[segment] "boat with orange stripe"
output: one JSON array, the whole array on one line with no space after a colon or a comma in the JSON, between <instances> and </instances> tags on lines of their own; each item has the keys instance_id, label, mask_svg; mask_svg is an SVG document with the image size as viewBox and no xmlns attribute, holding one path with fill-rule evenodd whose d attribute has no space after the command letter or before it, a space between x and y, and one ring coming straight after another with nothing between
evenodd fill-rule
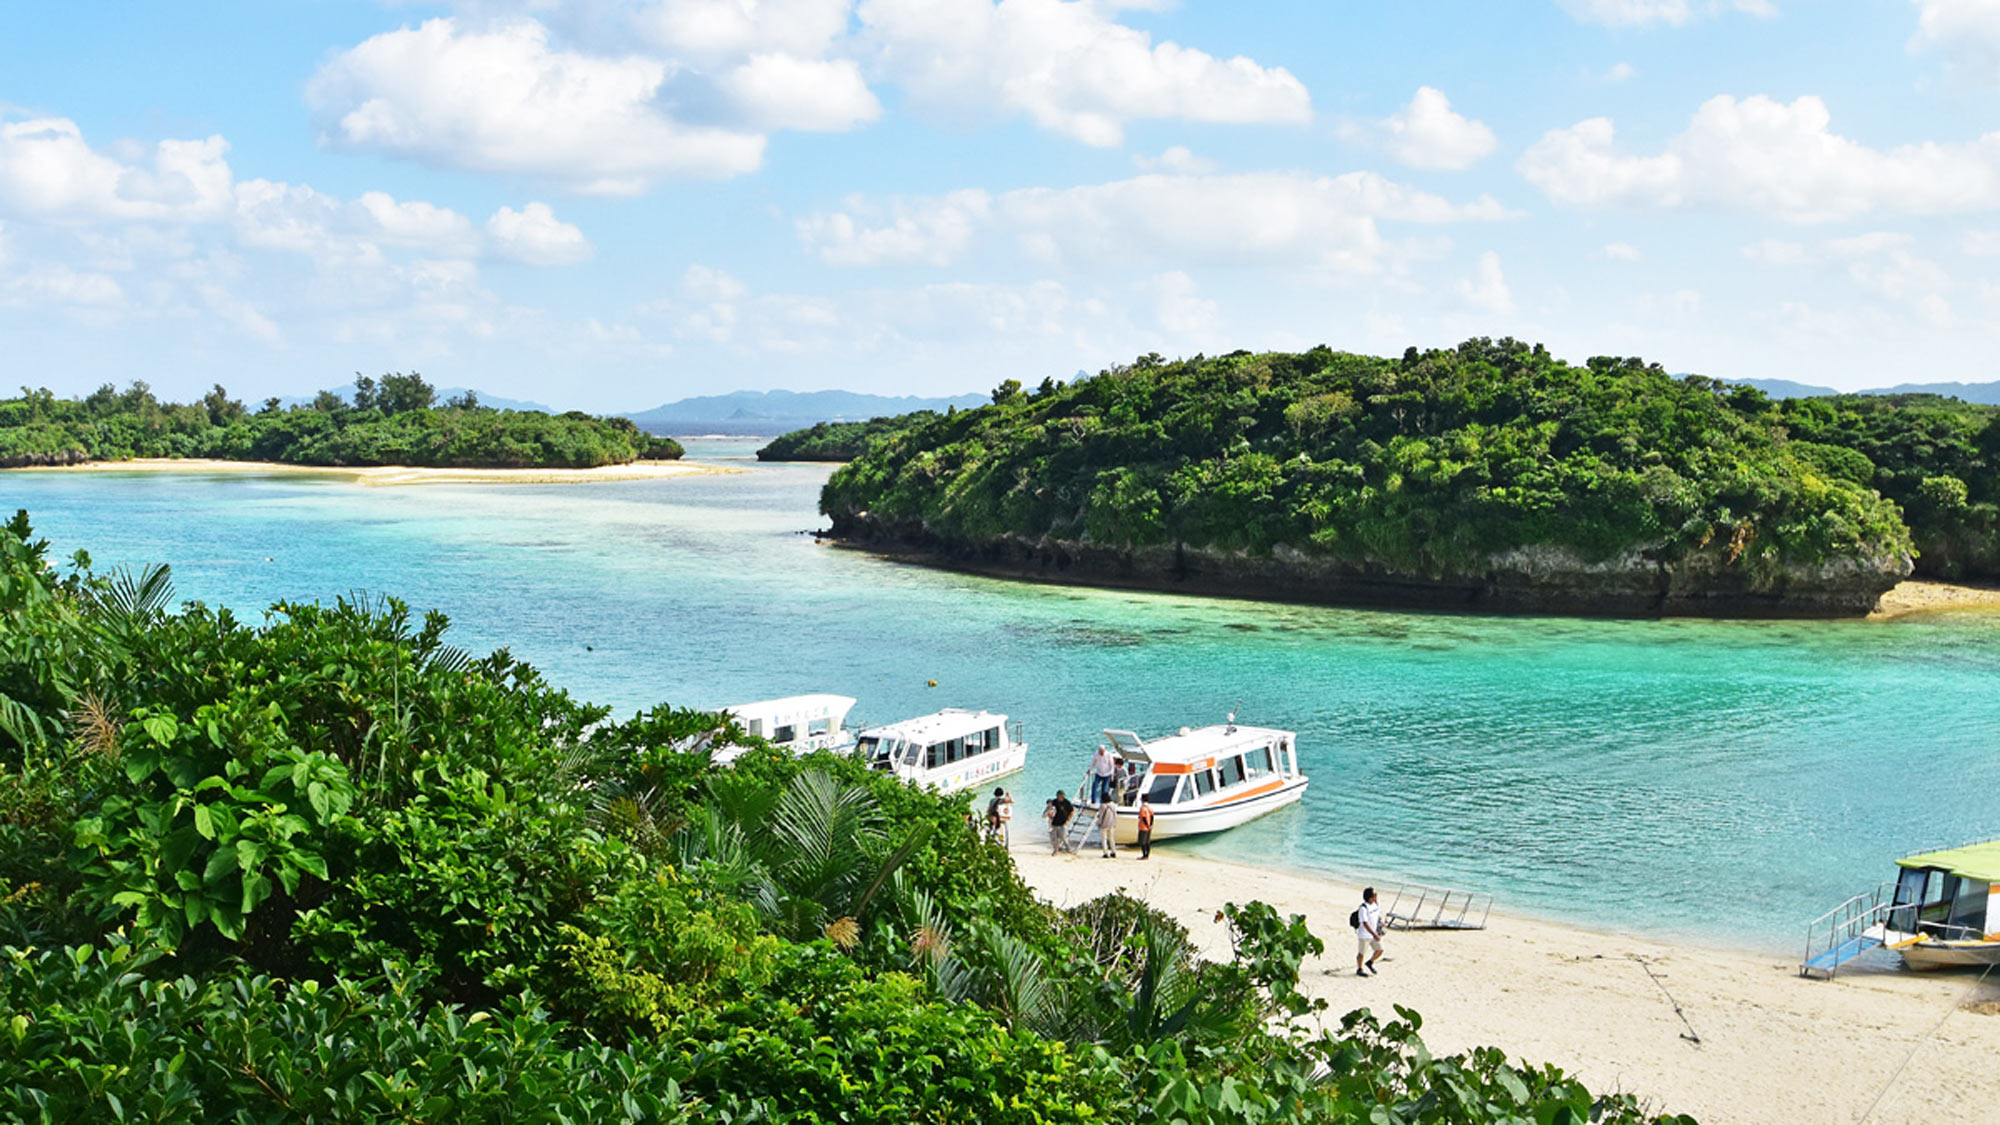
<instances>
[{"instance_id":1,"label":"boat with orange stripe","mask_svg":"<svg viewBox=\"0 0 2000 1125\"><path fill-rule=\"evenodd\" d=\"M1105 729L1105 745L1123 764L1123 782L1115 796L1120 807L1116 839L1121 845L1136 841L1137 811L1143 801L1154 809L1154 841L1223 831L1300 800L1309 783L1298 767L1295 732L1236 724L1233 713L1227 723L1195 729L1183 728L1175 734L1146 741L1130 730ZM1079 801L1080 815L1093 818L1099 805ZM1088 777L1080 796L1089 794Z\"/></svg>"}]
</instances>

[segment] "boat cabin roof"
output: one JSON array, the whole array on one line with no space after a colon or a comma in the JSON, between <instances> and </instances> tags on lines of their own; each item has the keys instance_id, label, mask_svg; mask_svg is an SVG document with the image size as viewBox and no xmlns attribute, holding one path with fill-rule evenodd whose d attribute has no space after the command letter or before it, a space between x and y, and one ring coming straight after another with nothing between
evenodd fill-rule
<instances>
[{"instance_id":1,"label":"boat cabin roof","mask_svg":"<svg viewBox=\"0 0 2000 1125\"><path fill-rule=\"evenodd\" d=\"M1173 765L1201 768L1214 759L1272 744L1282 739L1295 739L1294 731L1239 725L1215 725L1194 729L1183 728L1180 733L1151 740L1141 740L1134 732L1110 729L1103 731L1114 749L1127 757L1145 759L1162 766Z\"/></svg>"},{"instance_id":2,"label":"boat cabin roof","mask_svg":"<svg viewBox=\"0 0 2000 1125\"><path fill-rule=\"evenodd\" d=\"M960 737L1005 725L1007 718L1004 714L956 708L947 708L932 714L864 730L859 737L866 739L882 739L897 738L912 742L929 744Z\"/></svg>"},{"instance_id":3,"label":"boat cabin roof","mask_svg":"<svg viewBox=\"0 0 2000 1125\"><path fill-rule=\"evenodd\" d=\"M1979 882L2000 883L2000 838L1954 848L1904 857L1896 862L1904 868L1937 868L1967 879Z\"/></svg>"},{"instance_id":4,"label":"boat cabin roof","mask_svg":"<svg viewBox=\"0 0 2000 1125\"><path fill-rule=\"evenodd\" d=\"M724 712L742 720L761 718L775 722L788 719L795 721L844 716L858 702L854 698L830 693L814 693L724 707Z\"/></svg>"}]
</instances>

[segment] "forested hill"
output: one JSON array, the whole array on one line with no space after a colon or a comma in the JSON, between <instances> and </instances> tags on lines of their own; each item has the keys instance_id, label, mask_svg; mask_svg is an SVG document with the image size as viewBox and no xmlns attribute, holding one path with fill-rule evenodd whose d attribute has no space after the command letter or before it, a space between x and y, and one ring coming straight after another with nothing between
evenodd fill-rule
<instances>
[{"instance_id":1,"label":"forested hill","mask_svg":"<svg viewBox=\"0 0 2000 1125\"><path fill-rule=\"evenodd\" d=\"M1380 358L1326 350L1166 361L1155 355L1074 383L1027 393L1010 380L990 406L929 420L878 440L830 479L821 500L836 537L992 572L1065 580L1309 600L1589 612L1836 615L1862 613L1911 568L1915 547L1954 542L1961 574L1993 564L1995 425L1988 413L1939 399L1918 408L1818 400L1781 408L1761 392L1694 377L1679 379L1637 359L1596 358L1578 367L1519 341L1475 339L1455 348Z\"/></svg>"},{"instance_id":2,"label":"forested hill","mask_svg":"<svg viewBox=\"0 0 2000 1125\"><path fill-rule=\"evenodd\" d=\"M267 399L254 413L218 384L201 401L185 404L160 402L142 381L120 391L109 383L82 399L60 399L47 390L23 390L22 397L0 400L0 468L125 460L137 457L210 458L335 466L516 467L585 468L644 459L677 459L684 453L678 442L646 434L628 419L487 409L469 392L439 404L431 386L415 373L357 378L351 397L324 390L312 403L284 407L278 398Z\"/></svg>"}]
</instances>

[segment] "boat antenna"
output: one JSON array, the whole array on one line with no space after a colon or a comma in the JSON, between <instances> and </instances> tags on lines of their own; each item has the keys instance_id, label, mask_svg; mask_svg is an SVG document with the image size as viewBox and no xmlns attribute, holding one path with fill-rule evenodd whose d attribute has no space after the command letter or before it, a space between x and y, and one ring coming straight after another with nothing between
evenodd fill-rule
<instances>
[{"instance_id":1,"label":"boat antenna","mask_svg":"<svg viewBox=\"0 0 2000 1125\"><path fill-rule=\"evenodd\" d=\"M1233 734L1235 731L1235 726L1237 715L1240 710L1242 701L1239 699L1236 704L1235 708L1228 712L1226 718L1226 734Z\"/></svg>"}]
</instances>

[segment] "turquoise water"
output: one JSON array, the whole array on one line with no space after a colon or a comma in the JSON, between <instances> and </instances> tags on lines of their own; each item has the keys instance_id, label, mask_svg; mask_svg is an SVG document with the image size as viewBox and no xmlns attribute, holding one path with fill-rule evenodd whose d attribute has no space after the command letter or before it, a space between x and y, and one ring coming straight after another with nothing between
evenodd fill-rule
<instances>
[{"instance_id":1,"label":"turquoise water","mask_svg":"<svg viewBox=\"0 0 2000 1125\"><path fill-rule=\"evenodd\" d=\"M1806 918L1886 876L1897 853L2000 831L2000 621L1969 616L1888 623L1636 622L1398 614L1024 585L926 570L814 543L817 491L827 467L743 464L746 474L620 484L371 488L304 476L10 473L0 477L0 508L26 507L61 553L86 546L100 567L168 560L181 595L252 613L281 598L309 600L366 588L449 613L459 645L479 651L505 644L579 695L630 710L662 700L707 707L820 689L859 697L855 720L878 723L952 705L992 708L1023 719L1032 748L1028 771L1009 785L1028 804L1074 782L1102 726L1153 732L1216 721L1239 704L1243 721L1296 729L1312 788L1302 804L1193 847L1221 857L1389 882L1404 878L1494 891L1503 910L1789 953ZM691 442L693 457L742 460L754 442Z\"/></svg>"}]
</instances>

